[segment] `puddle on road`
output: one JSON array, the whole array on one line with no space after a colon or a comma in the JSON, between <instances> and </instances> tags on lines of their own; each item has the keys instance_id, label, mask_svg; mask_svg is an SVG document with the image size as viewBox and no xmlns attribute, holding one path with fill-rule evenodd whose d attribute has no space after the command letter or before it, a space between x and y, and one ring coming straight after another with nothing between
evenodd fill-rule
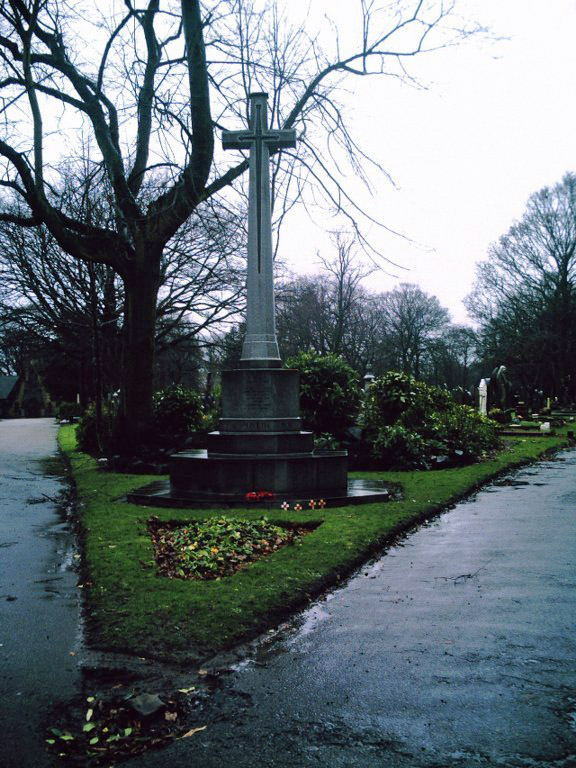
<instances>
[{"instance_id":1,"label":"puddle on road","mask_svg":"<svg viewBox=\"0 0 576 768\"><path fill-rule=\"evenodd\" d=\"M519 487L533 485L534 483L527 481L518 480L513 478L504 478L504 479L496 481L491 485L501 487Z\"/></svg>"},{"instance_id":2,"label":"puddle on road","mask_svg":"<svg viewBox=\"0 0 576 768\"><path fill-rule=\"evenodd\" d=\"M331 614L326 605L336 596L332 593L323 598L322 601L314 605L310 608L302 615L292 622L291 628L293 633L297 633L298 637L305 637L311 633L319 623L330 618ZM294 635L290 640L289 645L293 644L297 638Z\"/></svg>"}]
</instances>

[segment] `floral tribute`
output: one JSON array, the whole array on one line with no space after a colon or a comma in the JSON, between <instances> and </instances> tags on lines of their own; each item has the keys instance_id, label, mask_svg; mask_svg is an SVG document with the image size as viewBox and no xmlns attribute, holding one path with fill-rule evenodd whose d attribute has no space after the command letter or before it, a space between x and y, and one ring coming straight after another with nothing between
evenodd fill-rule
<instances>
[{"instance_id":1,"label":"floral tribute","mask_svg":"<svg viewBox=\"0 0 576 768\"><path fill-rule=\"evenodd\" d=\"M275 493L268 491L252 491L245 494L245 500L249 502L271 501L275 499Z\"/></svg>"},{"instance_id":2,"label":"floral tribute","mask_svg":"<svg viewBox=\"0 0 576 768\"><path fill-rule=\"evenodd\" d=\"M308 502L308 508L311 510L317 509L322 509L326 507L326 501L323 499L316 500L311 498ZM282 510L287 511L291 508L289 501L285 501L280 505ZM293 510L298 512L303 510L302 503L296 502L293 507Z\"/></svg>"},{"instance_id":3,"label":"floral tribute","mask_svg":"<svg viewBox=\"0 0 576 768\"><path fill-rule=\"evenodd\" d=\"M274 493L269 491L251 491L246 493L244 497L245 501L255 503L265 501L274 501L276 497ZM322 509L326 507L326 501L323 499L310 499L307 504L309 510ZM285 500L280 506L282 510L286 511L290 510L291 506L289 502ZM296 502L292 508L295 511L300 512L303 508L302 503Z\"/></svg>"}]
</instances>

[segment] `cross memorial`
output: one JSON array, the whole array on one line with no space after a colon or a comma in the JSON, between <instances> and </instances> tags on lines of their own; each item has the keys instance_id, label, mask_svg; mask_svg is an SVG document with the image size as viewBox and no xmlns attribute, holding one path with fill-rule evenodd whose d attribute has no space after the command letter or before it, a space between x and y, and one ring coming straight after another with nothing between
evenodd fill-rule
<instances>
[{"instance_id":1,"label":"cross memorial","mask_svg":"<svg viewBox=\"0 0 576 768\"><path fill-rule=\"evenodd\" d=\"M250 94L249 128L241 131L223 131L222 136L223 149L249 150L249 201L246 334L239 366L222 372L222 415L219 421L219 429L208 433L206 451L188 450L171 455L169 462L170 488L165 498L176 505L226 503L236 506L244 504L254 492L265 491L267 500L276 494L278 499L292 500L313 499L337 499L340 505L348 496L347 453L343 451L314 453L314 433L302 429L299 400L299 371L281 367L275 328L269 157L271 152L296 145L295 130L270 130L267 125L267 95L263 93ZM388 490L382 493L372 490L353 493L374 501L388 500Z\"/></svg>"},{"instance_id":2,"label":"cross memorial","mask_svg":"<svg viewBox=\"0 0 576 768\"><path fill-rule=\"evenodd\" d=\"M267 126L267 93L251 93L250 98L250 130L222 131L222 145L225 150L234 149L249 150L249 194L246 333L240 363L253 367L274 367L279 365L280 359L276 335L275 323L269 162L270 152L284 148L294 148L296 144L296 132L292 129L269 130Z\"/></svg>"}]
</instances>

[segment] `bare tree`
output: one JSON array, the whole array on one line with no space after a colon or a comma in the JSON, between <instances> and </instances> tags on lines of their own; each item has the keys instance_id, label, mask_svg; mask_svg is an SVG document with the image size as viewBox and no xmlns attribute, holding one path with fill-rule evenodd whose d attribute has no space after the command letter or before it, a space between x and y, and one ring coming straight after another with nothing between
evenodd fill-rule
<instances>
[{"instance_id":1,"label":"bare tree","mask_svg":"<svg viewBox=\"0 0 576 768\"><path fill-rule=\"evenodd\" d=\"M359 294L361 281L374 272L375 268L367 268L359 259L354 250L355 241L351 236L339 231L332 234L332 240L336 250L336 257L331 259L319 255L319 261L330 282L333 293L333 305L331 309L331 327L330 352L337 354L343 354L347 327L353 325L353 311L358 304Z\"/></svg>"},{"instance_id":2,"label":"bare tree","mask_svg":"<svg viewBox=\"0 0 576 768\"><path fill-rule=\"evenodd\" d=\"M105 390L117 389L119 382L121 312L122 308L122 287L112 268L104 264L84 263L72 260L64 254L47 231L40 227L27 230L5 223L0 226L0 277L5 289L0 311L3 322L9 325L12 333L23 334L27 340L25 356L53 361L54 356L59 355L74 393L81 393L83 401L97 399Z\"/></svg>"},{"instance_id":3,"label":"bare tree","mask_svg":"<svg viewBox=\"0 0 576 768\"><path fill-rule=\"evenodd\" d=\"M466 302L469 313L480 323L483 351L487 366L504 363L512 369L512 378L524 387L524 396L530 398L534 390L544 390L546 394L566 399L576 399L576 369L574 362L576 351L576 194L576 175L567 173L559 184L544 188L531 196L524 214L499 241L490 247L487 260L478 264L475 287Z\"/></svg>"},{"instance_id":4,"label":"bare tree","mask_svg":"<svg viewBox=\"0 0 576 768\"><path fill-rule=\"evenodd\" d=\"M428 347L427 354L428 369L422 378L432 383L445 387L453 392L456 398L462 402L467 402L471 397L469 389L471 385L477 383L474 377L478 373L477 378L479 382L479 378L477 354L478 342L477 334L471 327L458 325L448 325L442 332L440 336L432 341Z\"/></svg>"},{"instance_id":5,"label":"bare tree","mask_svg":"<svg viewBox=\"0 0 576 768\"><path fill-rule=\"evenodd\" d=\"M358 29L357 46L347 52L336 34L330 51L324 52L318 39L308 37L303 26L291 28L272 3L257 7L249 0L180 0L157 0L113 2L101 12L91 3L68 3L64 0L0 0L0 107L3 122L0 130L1 184L6 192L0 218L26 228L43 224L65 252L82 261L109 265L121 276L124 286L124 361L122 373L122 414L126 442L136 445L147 428L151 411L157 296L160 286L163 251L191 214L245 173L246 158L225 170L215 159L215 128L245 115L245 96L252 89L272 91L272 125L300 128L302 149L297 156L302 172L295 172L294 157L276 157L273 177L275 188L285 180L282 200L291 201L298 195L286 194L286 186L312 185L337 209L358 212L341 176L318 140L322 135L329 148L338 144L360 177L368 161L346 128L336 89L344 76L378 74L406 78L405 61L448 40L442 25L452 9L451 3L398 2L381 9L371 0L361 0L349 17ZM69 158L82 151L79 136L90 135L96 164L105 170L110 190L109 213L105 222L87 221L70 210L58 191L61 187L51 145L57 136ZM165 172L151 195L158 167Z\"/></svg>"},{"instance_id":6,"label":"bare tree","mask_svg":"<svg viewBox=\"0 0 576 768\"><path fill-rule=\"evenodd\" d=\"M431 342L442 334L449 324L449 312L441 306L437 298L427 294L414 284L402 283L395 289L382 295L380 304L382 323L385 330L385 345L392 345L396 355L396 369L420 379L422 358Z\"/></svg>"},{"instance_id":7,"label":"bare tree","mask_svg":"<svg viewBox=\"0 0 576 768\"><path fill-rule=\"evenodd\" d=\"M0 374L5 375L20 375L23 371L22 365L24 358L24 352L27 348L28 340L23 332L4 318L0 316Z\"/></svg>"},{"instance_id":8,"label":"bare tree","mask_svg":"<svg viewBox=\"0 0 576 768\"><path fill-rule=\"evenodd\" d=\"M374 271L357 253L357 243L352 235L339 231L332 234L334 250L331 255L318 255L319 274L286 281L281 284L278 297L277 318L280 342L285 356L291 356L302 350L314 351L320 354L334 354L342 356L356 369L364 372L373 353L373 329L370 325L373 302L371 296L360 283Z\"/></svg>"},{"instance_id":9,"label":"bare tree","mask_svg":"<svg viewBox=\"0 0 576 768\"><path fill-rule=\"evenodd\" d=\"M43 345L50 344L55 355L59 351L68 364L68 376L72 381L76 378L74 392L79 392L84 403L117 390L119 385L121 327L123 307L123 286L113 269L105 264L86 263L69 258L43 226L25 230L13 224L0 222L0 279L2 283L0 314L4 322L11 326L13 335L19 328L39 356ZM211 335L238 317L243 304L243 260L237 256L239 233L242 228L234 218L225 218L223 210L200 219L194 214L165 248L161 266L161 285L157 305L156 347L164 362L170 359L172 372L185 365L175 347L195 351L190 360L198 364L198 350L210 341ZM167 384L164 375L160 384Z\"/></svg>"}]
</instances>

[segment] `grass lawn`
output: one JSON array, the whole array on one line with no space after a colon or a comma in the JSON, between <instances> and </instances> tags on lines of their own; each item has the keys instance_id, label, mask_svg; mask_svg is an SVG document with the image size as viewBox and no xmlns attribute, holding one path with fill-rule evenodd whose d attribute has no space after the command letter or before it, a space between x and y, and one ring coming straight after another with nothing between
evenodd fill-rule
<instances>
[{"instance_id":1,"label":"grass lawn","mask_svg":"<svg viewBox=\"0 0 576 768\"><path fill-rule=\"evenodd\" d=\"M464 468L424 472L357 473L353 476L373 476L403 485L404 499L400 501L300 512L276 510L266 513L271 521L300 523L314 521L321 523L314 531L230 576L208 581L173 579L158 575L146 522L152 515L164 520L195 521L224 516L256 519L262 516L262 510L176 510L136 506L121 499L130 490L158 478L149 476L114 474L100 470L95 459L77 451L74 426L64 426L59 435L61 449L67 456L78 494L83 543L84 582L88 643L94 647L166 660L193 661L225 649L268 628L354 569L402 530L434 514L504 470L533 460L550 449L557 449L566 443L564 427L554 438L510 438L507 448L492 459Z\"/></svg>"}]
</instances>

